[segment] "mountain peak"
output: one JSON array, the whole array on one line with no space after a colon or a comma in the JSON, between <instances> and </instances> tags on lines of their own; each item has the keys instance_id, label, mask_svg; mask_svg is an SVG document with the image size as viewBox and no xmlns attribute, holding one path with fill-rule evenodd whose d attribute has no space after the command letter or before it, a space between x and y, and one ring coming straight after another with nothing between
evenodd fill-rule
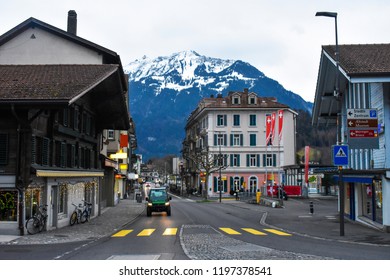
<instances>
[{"instance_id":1,"label":"mountain peak","mask_svg":"<svg viewBox=\"0 0 390 280\"><path fill-rule=\"evenodd\" d=\"M129 75L130 79L138 81L152 77L162 83L167 81L162 81L157 77L169 77L169 86L173 87L171 82L175 81L174 84L181 84L181 86L176 88L182 89L183 81L188 87L188 82L191 81L196 84L205 84L204 77L196 75L200 67L206 75L213 75L222 71L231 66L236 60L228 60L206 57L192 50L187 50L175 53L174 53L169 56L162 56L152 59L148 58L145 56L130 63L124 67L125 72ZM168 86L165 83L163 87ZM174 78L173 75L177 75Z\"/></svg>"}]
</instances>

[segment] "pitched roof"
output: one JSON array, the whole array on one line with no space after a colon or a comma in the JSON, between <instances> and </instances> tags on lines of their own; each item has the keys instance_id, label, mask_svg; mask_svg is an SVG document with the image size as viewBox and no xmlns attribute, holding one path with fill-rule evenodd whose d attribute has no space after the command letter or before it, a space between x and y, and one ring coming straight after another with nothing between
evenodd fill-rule
<instances>
[{"instance_id":1,"label":"pitched roof","mask_svg":"<svg viewBox=\"0 0 390 280\"><path fill-rule=\"evenodd\" d=\"M390 74L390 44L361 44L357 45L339 45L339 58L340 67L350 76L381 76ZM335 49L336 51L335 45L323 46L323 50L334 60L336 60Z\"/></svg>"},{"instance_id":2,"label":"pitched roof","mask_svg":"<svg viewBox=\"0 0 390 280\"><path fill-rule=\"evenodd\" d=\"M109 65L104 65L0 65L0 103L8 103L12 102L25 103L63 103L70 104L111 75L118 69L118 65Z\"/></svg>"}]
</instances>

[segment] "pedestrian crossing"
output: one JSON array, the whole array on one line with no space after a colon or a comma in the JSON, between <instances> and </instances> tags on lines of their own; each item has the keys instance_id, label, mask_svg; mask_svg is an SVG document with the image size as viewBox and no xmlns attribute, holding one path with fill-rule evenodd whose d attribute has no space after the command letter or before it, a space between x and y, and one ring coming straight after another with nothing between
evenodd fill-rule
<instances>
[{"instance_id":1,"label":"pedestrian crossing","mask_svg":"<svg viewBox=\"0 0 390 280\"><path fill-rule=\"evenodd\" d=\"M178 233L178 228L166 228L162 230L158 230L155 228L147 228L136 232L132 229L121 230L110 236L115 238L118 237L132 236L141 237L149 237L153 235L172 236L176 236ZM274 229L266 229L268 228L263 229L245 228L235 229L228 227L219 227L218 230L223 233L229 235L239 235L248 234L258 236L266 236L270 234L280 236L291 236L292 234L282 231Z\"/></svg>"}]
</instances>

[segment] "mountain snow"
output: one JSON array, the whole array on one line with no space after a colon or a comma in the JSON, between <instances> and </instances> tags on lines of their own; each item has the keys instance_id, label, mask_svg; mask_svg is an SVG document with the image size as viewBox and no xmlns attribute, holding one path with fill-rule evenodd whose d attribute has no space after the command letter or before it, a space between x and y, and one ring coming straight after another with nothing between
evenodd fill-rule
<instances>
[{"instance_id":1,"label":"mountain snow","mask_svg":"<svg viewBox=\"0 0 390 280\"><path fill-rule=\"evenodd\" d=\"M145 79L151 78L157 83L159 84L156 94L157 95L164 89L172 89L178 91L180 91L194 87L201 87L216 82L212 74L217 74L230 67L237 60L225 60L216 58L212 58L200 55L194 51L190 50L176 53L169 56L161 56L154 59L151 59L145 56L130 63L124 67L125 73L129 75L129 79L136 82L145 82ZM201 67L208 75L198 75L194 72ZM221 82L219 90L221 91L226 88L227 84ZM239 73L232 73L231 76L234 77L241 78ZM181 76L181 81L173 78L177 75Z\"/></svg>"}]
</instances>

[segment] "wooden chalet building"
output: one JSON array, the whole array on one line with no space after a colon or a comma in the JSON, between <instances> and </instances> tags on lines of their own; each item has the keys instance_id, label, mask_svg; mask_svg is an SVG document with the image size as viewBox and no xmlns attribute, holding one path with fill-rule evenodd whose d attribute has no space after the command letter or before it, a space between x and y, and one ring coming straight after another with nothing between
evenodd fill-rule
<instances>
[{"instance_id":1,"label":"wooden chalet building","mask_svg":"<svg viewBox=\"0 0 390 280\"><path fill-rule=\"evenodd\" d=\"M68 31L64 31L33 18L29 19L0 36L0 234L24 234L25 220L35 213L37 205L48 204L47 230L67 226L74 207L72 203L78 204L85 200L93 203L93 215L98 215L105 190L113 187L104 183L104 160L106 156L101 154L104 144L103 133L105 129L120 130L131 130L129 110L127 104L127 80L124 74L119 56L114 52L81 38L76 35L76 12L70 11L68 15Z\"/></svg>"}]
</instances>

